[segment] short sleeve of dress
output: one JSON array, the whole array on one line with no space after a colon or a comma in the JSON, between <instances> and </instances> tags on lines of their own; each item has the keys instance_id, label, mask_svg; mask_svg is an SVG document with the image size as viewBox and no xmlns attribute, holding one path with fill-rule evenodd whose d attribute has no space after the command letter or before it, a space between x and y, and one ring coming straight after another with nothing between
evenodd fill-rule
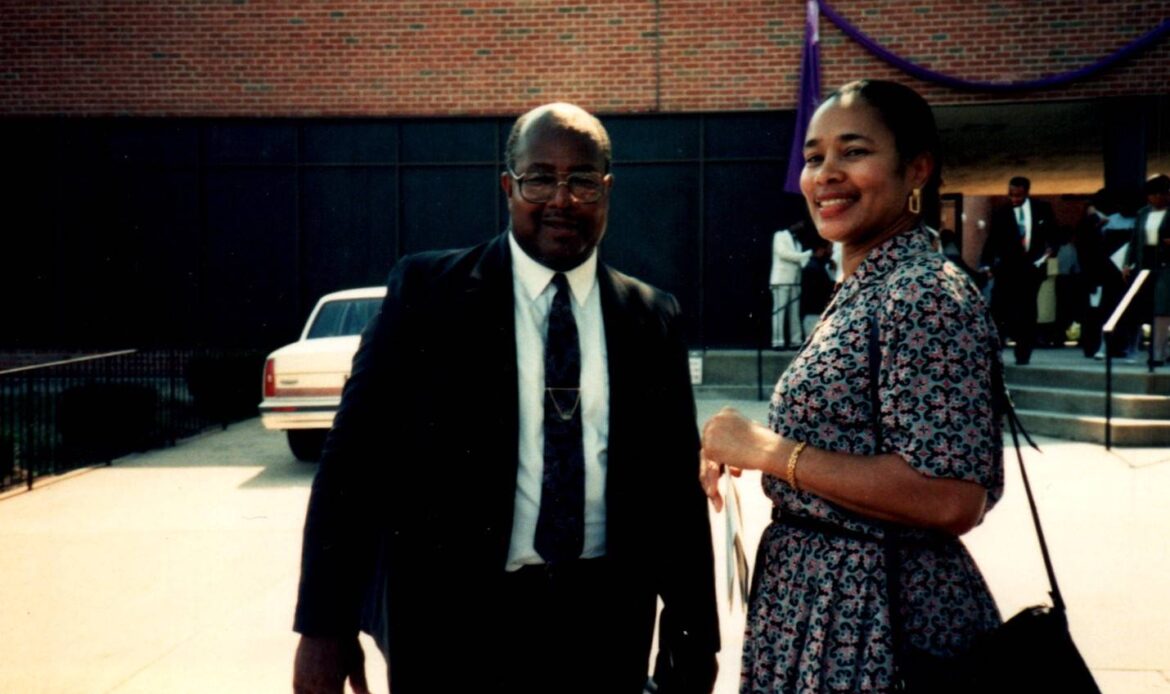
<instances>
[{"instance_id":1,"label":"short sleeve of dress","mask_svg":"<svg viewBox=\"0 0 1170 694\"><path fill-rule=\"evenodd\" d=\"M953 266L941 263L921 265L890 276L887 294L879 314L882 354L879 395L885 449L899 454L924 475L973 481L989 489L989 507L1002 493L1002 430L993 408L991 371L993 360L999 359L995 335L984 304Z\"/></svg>"}]
</instances>

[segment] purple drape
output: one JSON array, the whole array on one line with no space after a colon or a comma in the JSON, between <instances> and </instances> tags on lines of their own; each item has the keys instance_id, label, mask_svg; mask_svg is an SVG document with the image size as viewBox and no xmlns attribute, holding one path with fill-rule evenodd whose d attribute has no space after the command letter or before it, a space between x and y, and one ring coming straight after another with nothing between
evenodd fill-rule
<instances>
[{"instance_id":1,"label":"purple drape","mask_svg":"<svg viewBox=\"0 0 1170 694\"><path fill-rule=\"evenodd\" d=\"M817 0L823 14L853 40L860 44L876 56L915 77L956 89L990 92L1007 92L1046 89L1076 81L1100 71L1141 51L1158 42L1170 32L1170 19L1163 20L1156 28L1115 52L1087 66L1065 73L1035 80L1012 82L983 82L966 80L945 75L914 64L892 53L878 44L839 15L824 0Z\"/></svg>"},{"instance_id":2,"label":"purple drape","mask_svg":"<svg viewBox=\"0 0 1170 694\"><path fill-rule=\"evenodd\" d=\"M793 137L789 157L788 168L784 190L791 193L800 193L799 181L803 165L803 146L808 124L820 101L819 36L819 13L817 0L807 0L805 36L800 74L800 86Z\"/></svg>"},{"instance_id":3,"label":"purple drape","mask_svg":"<svg viewBox=\"0 0 1170 694\"><path fill-rule=\"evenodd\" d=\"M1051 88L1081 79L1101 71L1146 49L1170 34L1170 19L1164 19L1157 27L1129 44L1091 64L1073 71L1036 80L1009 82L981 82L952 77L917 65L894 54L878 44L839 15L823 0L806 0L806 22L796 117L784 190L791 193L799 193L799 180L803 164L803 146L809 121L820 100L819 37L818 25L821 12L848 36L878 57L914 77L956 89L1003 93Z\"/></svg>"}]
</instances>

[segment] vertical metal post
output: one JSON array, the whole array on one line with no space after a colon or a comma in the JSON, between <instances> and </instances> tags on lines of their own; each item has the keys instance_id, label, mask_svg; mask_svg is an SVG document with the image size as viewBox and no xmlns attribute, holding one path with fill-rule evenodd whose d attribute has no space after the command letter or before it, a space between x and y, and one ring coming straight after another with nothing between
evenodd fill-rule
<instances>
[{"instance_id":1,"label":"vertical metal post","mask_svg":"<svg viewBox=\"0 0 1170 694\"><path fill-rule=\"evenodd\" d=\"M763 363L762 356L763 352L762 348L757 348L757 400L763 400Z\"/></svg>"},{"instance_id":2,"label":"vertical metal post","mask_svg":"<svg viewBox=\"0 0 1170 694\"><path fill-rule=\"evenodd\" d=\"M33 456L36 452L31 450L36 437L29 427L38 418L29 411L33 407L32 398L32 385L31 380L34 376L30 374L24 378L25 391L24 396L24 411L23 422L24 434L22 438L22 455L25 466L24 471L27 483L27 488L30 492L33 487L35 460Z\"/></svg>"},{"instance_id":3,"label":"vertical metal post","mask_svg":"<svg viewBox=\"0 0 1170 694\"><path fill-rule=\"evenodd\" d=\"M1112 332L1106 332L1103 337L1105 343L1106 357L1105 411L1105 444L1106 450L1111 450L1111 423L1112 401L1112 363L1111 344Z\"/></svg>"}]
</instances>

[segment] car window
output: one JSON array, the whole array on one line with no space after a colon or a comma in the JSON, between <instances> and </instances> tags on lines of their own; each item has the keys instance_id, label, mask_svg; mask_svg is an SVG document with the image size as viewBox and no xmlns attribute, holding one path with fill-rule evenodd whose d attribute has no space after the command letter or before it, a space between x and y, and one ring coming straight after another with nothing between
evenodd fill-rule
<instances>
[{"instance_id":1,"label":"car window","mask_svg":"<svg viewBox=\"0 0 1170 694\"><path fill-rule=\"evenodd\" d=\"M352 335L358 335L377 312L382 301L380 298L365 298L330 301L322 306L308 332L306 339Z\"/></svg>"}]
</instances>

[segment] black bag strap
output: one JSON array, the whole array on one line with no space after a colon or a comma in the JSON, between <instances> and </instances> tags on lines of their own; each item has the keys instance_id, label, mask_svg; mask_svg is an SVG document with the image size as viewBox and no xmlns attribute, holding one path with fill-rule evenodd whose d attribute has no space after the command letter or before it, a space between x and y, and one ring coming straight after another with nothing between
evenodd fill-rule
<instances>
[{"instance_id":1,"label":"black bag strap","mask_svg":"<svg viewBox=\"0 0 1170 694\"><path fill-rule=\"evenodd\" d=\"M992 370L993 412L1003 414L1009 425L1020 471L1050 585L1050 595L1053 601L1053 610L1064 614L1065 604L1061 595L1023 460L1019 438L1021 434L1032 448L1041 451L1023 426L1015 410L1004 380L1002 363L993 359ZM900 615L900 563L898 559L899 532L894 524L886 524L883 543L887 577L887 597L895 655L895 669L898 661L897 655L903 646L903 626ZM871 315L868 344L869 387L871 403L871 420L875 441L875 453L882 453L883 441L880 413L880 367L882 361L878 320L876 315Z\"/></svg>"},{"instance_id":2,"label":"black bag strap","mask_svg":"<svg viewBox=\"0 0 1170 694\"><path fill-rule=\"evenodd\" d=\"M1024 428L1014 408L1002 377L1002 366L997 362L993 368L993 385L998 388L1003 400L1004 414L1011 432L1017 460L1030 509L1036 534L1041 551L1050 585L1050 596L1052 597L1054 610L1064 613L1065 605L1058 584L1034 498L1024 464L1019 438L1020 433L1034 450L1041 451Z\"/></svg>"}]
</instances>

